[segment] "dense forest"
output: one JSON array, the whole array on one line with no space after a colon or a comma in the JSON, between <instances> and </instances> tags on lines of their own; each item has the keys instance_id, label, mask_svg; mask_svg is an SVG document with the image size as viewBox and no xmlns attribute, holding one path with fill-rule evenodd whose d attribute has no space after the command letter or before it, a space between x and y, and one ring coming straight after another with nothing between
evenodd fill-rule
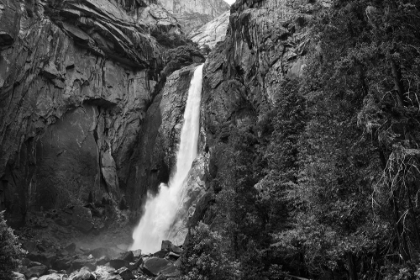
<instances>
[{"instance_id":1,"label":"dense forest","mask_svg":"<svg viewBox=\"0 0 420 280\"><path fill-rule=\"evenodd\" d=\"M420 2L413 0L390 0L378 1L356 0L334 0L330 9L323 10L312 19L310 36L313 45L303 79L290 79L284 82L276 97L276 105L253 126L230 127L228 140L224 139L225 166L212 180L214 196L211 212L190 234L183 259L184 279L381 279L420 279L420 231L419 227L420 153Z\"/></svg>"}]
</instances>

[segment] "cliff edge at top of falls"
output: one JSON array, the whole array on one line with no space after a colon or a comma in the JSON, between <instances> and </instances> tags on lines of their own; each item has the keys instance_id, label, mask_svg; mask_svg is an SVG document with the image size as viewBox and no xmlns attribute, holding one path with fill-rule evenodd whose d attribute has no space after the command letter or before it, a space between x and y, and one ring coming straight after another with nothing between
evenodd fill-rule
<instances>
[{"instance_id":1,"label":"cliff edge at top of falls","mask_svg":"<svg viewBox=\"0 0 420 280\"><path fill-rule=\"evenodd\" d=\"M96 205L100 208L109 205L126 205L125 193L137 187L137 176L127 185L133 152L139 148L137 144L146 112L163 83L162 79L183 66L205 61L198 49L185 38L177 20L154 1L124 1L102 0L60 1L14 1L0 0L0 34L1 57L0 62L0 172L0 210L5 209L10 223L28 223L32 212L67 208L71 215L74 205ZM140 207L140 197L134 202ZM92 228L89 221L85 229Z\"/></svg>"},{"instance_id":2,"label":"cliff edge at top of falls","mask_svg":"<svg viewBox=\"0 0 420 280\"><path fill-rule=\"evenodd\" d=\"M195 31L202 26L209 22L213 20L225 12L229 10L229 5L223 0L207 0L203 1L199 0L158 0L158 2L176 18L177 18L181 25L185 34L189 34Z\"/></svg>"}]
</instances>

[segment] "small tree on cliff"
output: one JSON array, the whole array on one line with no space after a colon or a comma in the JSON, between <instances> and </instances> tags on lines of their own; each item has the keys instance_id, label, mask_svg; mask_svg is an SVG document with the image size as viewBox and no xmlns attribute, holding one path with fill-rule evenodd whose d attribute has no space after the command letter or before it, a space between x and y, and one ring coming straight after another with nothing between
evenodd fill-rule
<instances>
[{"instance_id":1,"label":"small tree on cliff","mask_svg":"<svg viewBox=\"0 0 420 280\"><path fill-rule=\"evenodd\" d=\"M20 245L18 244L16 236L13 233L12 228L8 227L4 218L4 210L0 214L0 279L12 279L11 271L18 266L21 253L20 250Z\"/></svg>"}]
</instances>

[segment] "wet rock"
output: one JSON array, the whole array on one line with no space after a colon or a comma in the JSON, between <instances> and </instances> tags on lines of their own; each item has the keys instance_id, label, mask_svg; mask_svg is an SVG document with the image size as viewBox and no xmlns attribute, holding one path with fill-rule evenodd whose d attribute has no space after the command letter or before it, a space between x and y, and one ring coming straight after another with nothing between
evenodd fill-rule
<instances>
[{"instance_id":1,"label":"wet rock","mask_svg":"<svg viewBox=\"0 0 420 280\"><path fill-rule=\"evenodd\" d=\"M72 260L71 264L71 268L74 270L79 269L85 267L91 270L94 270L96 267L96 260L94 259L83 258L79 258L79 259Z\"/></svg>"},{"instance_id":2,"label":"wet rock","mask_svg":"<svg viewBox=\"0 0 420 280\"><path fill-rule=\"evenodd\" d=\"M67 245L64 249L69 253L74 253L77 247L75 243L70 243L72 244Z\"/></svg>"},{"instance_id":3,"label":"wet rock","mask_svg":"<svg viewBox=\"0 0 420 280\"><path fill-rule=\"evenodd\" d=\"M144 259L140 258L138 260L134 262L130 262L127 267L129 269L133 271L138 269L140 266L141 265L143 264L143 260Z\"/></svg>"},{"instance_id":4,"label":"wet rock","mask_svg":"<svg viewBox=\"0 0 420 280\"><path fill-rule=\"evenodd\" d=\"M122 254L121 253L120 259L121 259L128 262L133 262L134 260L134 255L132 251L127 251L129 252L126 252Z\"/></svg>"},{"instance_id":5,"label":"wet rock","mask_svg":"<svg viewBox=\"0 0 420 280\"><path fill-rule=\"evenodd\" d=\"M95 274L91 272L89 268L85 267L82 267L79 271L75 272L72 273L69 277L69 279L74 280L96 280L96 278Z\"/></svg>"},{"instance_id":6,"label":"wet rock","mask_svg":"<svg viewBox=\"0 0 420 280\"><path fill-rule=\"evenodd\" d=\"M65 270L69 269L72 265L72 259L69 257L58 257L60 258L54 259L51 262L51 267L59 271L61 270Z\"/></svg>"},{"instance_id":7,"label":"wet rock","mask_svg":"<svg viewBox=\"0 0 420 280\"><path fill-rule=\"evenodd\" d=\"M45 275L39 278L38 280L61 280L66 279L65 275L64 274L52 273L48 275Z\"/></svg>"},{"instance_id":8,"label":"wet rock","mask_svg":"<svg viewBox=\"0 0 420 280\"><path fill-rule=\"evenodd\" d=\"M104 256L100 257L98 260L97 258L96 265L97 266L99 266L104 265L110 261L110 260L107 256Z\"/></svg>"},{"instance_id":9,"label":"wet rock","mask_svg":"<svg viewBox=\"0 0 420 280\"><path fill-rule=\"evenodd\" d=\"M180 256L181 255L171 252L168 254L168 258L172 260L177 260Z\"/></svg>"},{"instance_id":10,"label":"wet rock","mask_svg":"<svg viewBox=\"0 0 420 280\"><path fill-rule=\"evenodd\" d=\"M26 280L25 275L21 273L17 272L12 272L12 280Z\"/></svg>"},{"instance_id":11,"label":"wet rock","mask_svg":"<svg viewBox=\"0 0 420 280\"><path fill-rule=\"evenodd\" d=\"M116 271L117 272L119 276L120 275L123 280L128 280L135 279L135 278L132 272L128 268L124 267L121 268Z\"/></svg>"},{"instance_id":12,"label":"wet rock","mask_svg":"<svg viewBox=\"0 0 420 280\"><path fill-rule=\"evenodd\" d=\"M39 277L43 275L48 272L48 267L44 265L37 265L39 266L35 266L27 268L23 273L26 277L27 278L35 277Z\"/></svg>"},{"instance_id":13,"label":"wet rock","mask_svg":"<svg viewBox=\"0 0 420 280\"><path fill-rule=\"evenodd\" d=\"M172 252L179 255L180 254L184 251L179 247L173 244L171 241L167 240L163 240L162 242L161 249L163 251Z\"/></svg>"},{"instance_id":14,"label":"wet rock","mask_svg":"<svg viewBox=\"0 0 420 280\"><path fill-rule=\"evenodd\" d=\"M167 269L169 269L174 266L173 265L172 263L165 259L154 257L145 260L143 267L143 270L147 275L152 276L157 276L161 273Z\"/></svg>"},{"instance_id":15,"label":"wet rock","mask_svg":"<svg viewBox=\"0 0 420 280\"><path fill-rule=\"evenodd\" d=\"M27 253L27 258L32 261L37 262L48 265L51 261L52 260L56 258L56 254L49 252L46 253L42 252L32 252L28 254Z\"/></svg>"},{"instance_id":16,"label":"wet rock","mask_svg":"<svg viewBox=\"0 0 420 280\"><path fill-rule=\"evenodd\" d=\"M109 261L109 265L115 269L119 269L128 265L128 262L124 260L118 259L113 259Z\"/></svg>"},{"instance_id":17,"label":"wet rock","mask_svg":"<svg viewBox=\"0 0 420 280\"><path fill-rule=\"evenodd\" d=\"M123 280L120 275L116 274L116 272L113 268L105 266L98 266L95 271L95 275L97 276L97 280Z\"/></svg>"}]
</instances>

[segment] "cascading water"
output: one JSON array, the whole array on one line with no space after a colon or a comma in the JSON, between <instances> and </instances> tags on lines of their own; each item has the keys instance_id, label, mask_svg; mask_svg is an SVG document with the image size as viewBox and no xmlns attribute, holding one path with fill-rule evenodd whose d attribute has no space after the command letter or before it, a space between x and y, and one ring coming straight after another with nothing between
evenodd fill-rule
<instances>
[{"instance_id":1,"label":"cascading water","mask_svg":"<svg viewBox=\"0 0 420 280\"><path fill-rule=\"evenodd\" d=\"M182 205L180 204L184 183L191 168L192 163L197 156L197 152L199 129L200 108L202 84L202 72L203 64L195 70L189 89L184 115L184 122L181 131L179 149L177 155L176 168L169 182L169 187L164 184L160 185L158 195L153 197L149 194L146 202L144 214L133 233L134 242L130 250L142 249L144 253L152 253L160 250L161 241L167 238L170 227L175 221L177 212Z\"/></svg>"}]
</instances>

